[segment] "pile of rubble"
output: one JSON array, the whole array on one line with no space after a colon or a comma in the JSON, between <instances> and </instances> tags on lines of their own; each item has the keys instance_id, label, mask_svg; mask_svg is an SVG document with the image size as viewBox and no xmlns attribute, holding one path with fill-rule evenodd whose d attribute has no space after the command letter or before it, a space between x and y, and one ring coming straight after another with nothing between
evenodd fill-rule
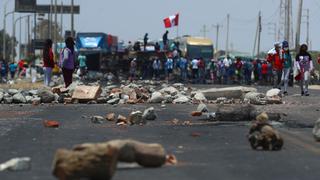
<instances>
[{"instance_id":1,"label":"pile of rubble","mask_svg":"<svg viewBox=\"0 0 320 180\"><path fill-rule=\"evenodd\" d=\"M143 81L126 85L111 85L111 84L101 87L98 82L85 85L78 81L71 84L67 89L62 86L57 86L50 89L44 88L37 90L24 90L10 89L6 90L0 89L0 102L7 104L16 103L27 104L54 103L63 103L67 104L72 103L108 104L112 105L121 104L154 103L160 103L164 104L168 103L177 104L197 104L201 103L222 104L242 104L244 103L257 105L276 104L282 104L282 98L279 90L275 89L269 90L266 94L258 93L256 88L251 88L239 86L238 87L220 88L212 88L203 90L187 87L183 84L177 83L171 85L165 84L158 84L153 81Z\"/></svg>"}]
</instances>

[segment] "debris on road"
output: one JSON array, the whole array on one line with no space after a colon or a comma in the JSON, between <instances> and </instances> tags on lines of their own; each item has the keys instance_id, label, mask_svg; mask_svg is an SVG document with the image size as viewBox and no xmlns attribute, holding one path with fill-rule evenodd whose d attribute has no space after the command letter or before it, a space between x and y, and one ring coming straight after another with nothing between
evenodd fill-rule
<instances>
[{"instance_id":1,"label":"debris on road","mask_svg":"<svg viewBox=\"0 0 320 180\"><path fill-rule=\"evenodd\" d=\"M58 128L60 125L58 121L48 120L44 120L43 123L44 127L51 128Z\"/></svg>"},{"instance_id":2,"label":"debris on road","mask_svg":"<svg viewBox=\"0 0 320 180\"><path fill-rule=\"evenodd\" d=\"M97 99L100 96L101 92L101 87L99 86L85 86L81 85L83 86L76 86L76 87L73 93L72 98L73 99L78 99L80 101L88 101Z\"/></svg>"},{"instance_id":3,"label":"debris on road","mask_svg":"<svg viewBox=\"0 0 320 180\"><path fill-rule=\"evenodd\" d=\"M157 118L157 114L155 113L155 109L152 107L145 109L143 113L142 118L146 120L150 120L152 121L156 119Z\"/></svg>"},{"instance_id":4,"label":"debris on road","mask_svg":"<svg viewBox=\"0 0 320 180\"><path fill-rule=\"evenodd\" d=\"M163 147L159 144L148 144L132 140L115 140L102 143L93 144L89 143L85 144L77 145L71 150L62 149L58 149L55 154L53 162L53 175L60 179L79 179L83 178L94 179L111 179L116 171L117 163L118 162L134 163L135 162L144 167L162 167L168 160L167 155ZM170 162L174 163L178 161L170 155Z\"/></svg>"},{"instance_id":5,"label":"debris on road","mask_svg":"<svg viewBox=\"0 0 320 180\"><path fill-rule=\"evenodd\" d=\"M195 116L193 117L197 116L201 116L202 114L202 112L200 111L192 111L191 114L191 116Z\"/></svg>"},{"instance_id":6,"label":"debris on road","mask_svg":"<svg viewBox=\"0 0 320 180\"><path fill-rule=\"evenodd\" d=\"M197 108L197 112L207 113L208 111L208 109L206 105L202 103L200 103Z\"/></svg>"},{"instance_id":7,"label":"debris on road","mask_svg":"<svg viewBox=\"0 0 320 180\"><path fill-rule=\"evenodd\" d=\"M283 145L283 140L278 131L273 128L268 122L268 117L266 113L263 113L258 116L257 116L256 120L252 125L249 132L248 139L253 150L254 149L255 150L261 148L264 150L272 150L276 151L277 150L281 150L281 149Z\"/></svg>"},{"instance_id":8,"label":"debris on road","mask_svg":"<svg viewBox=\"0 0 320 180\"><path fill-rule=\"evenodd\" d=\"M12 171L26 171L31 169L31 158L29 157L23 157L19 158L14 158L8 161L1 164L0 165L0 172L5 170Z\"/></svg>"},{"instance_id":9,"label":"debris on road","mask_svg":"<svg viewBox=\"0 0 320 180\"><path fill-rule=\"evenodd\" d=\"M101 124L105 122L105 118L101 116L92 116L91 118L91 122L97 124Z\"/></svg>"},{"instance_id":10,"label":"debris on road","mask_svg":"<svg viewBox=\"0 0 320 180\"><path fill-rule=\"evenodd\" d=\"M178 163L178 161L175 155L171 154L168 154L166 157L166 164L169 165L177 165Z\"/></svg>"},{"instance_id":11,"label":"debris on road","mask_svg":"<svg viewBox=\"0 0 320 180\"><path fill-rule=\"evenodd\" d=\"M242 99L242 98L245 93L252 92L257 92L257 89L255 88L251 88L239 86L237 87L219 88L213 88L201 91L208 101L209 100L215 100L220 97L225 97L228 99Z\"/></svg>"},{"instance_id":12,"label":"debris on road","mask_svg":"<svg viewBox=\"0 0 320 180\"><path fill-rule=\"evenodd\" d=\"M320 141L320 119L318 119L315 123L314 127L312 132L314 137L316 141Z\"/></svg>"},{"instance_id":13,"label":"debris on road","mask_svg":"<svg viewBox=\"0 0 320 180\"><path fill-rule=\"evenodd\" d=\"M255 118L256 110L254 106L250 105L223 105L219 106L217 111L215 115L216 115L216 120L219 121L250 121Z\"/></svg>"},{"instance_id":14,"label":"debris on road","mask_svg":"<svg viewBox=\"0 0 320 180\"><path fill-rule=\"evenodd\" d=\"M114 113L110 113L106 115L106 120L109 121L115 121L116 119L116 114Z\"/></svg>"},{"instance_id":15,"label":"debris on road","mask_svg":"<svg viewBox=\"0 0 320 180\"><path fill-rule=\"evenodd\" d=\"M131 112L128 119L131 125L135 124L137 125L141 125L146 124L146 120L144 118L143 120L142 113L141 111L133 111L135 112Z\"/></svg>"},{"instance_id":16,"label":"debris on road","mask_svg":"<svg viewBox=\"0 0 320 180\"><path fill-rule=\"evenodd\" d=\"M126 117L121 115L118 115L116 123L118 125L128 125L128 121Z\"/></svg>"}]
</instances>

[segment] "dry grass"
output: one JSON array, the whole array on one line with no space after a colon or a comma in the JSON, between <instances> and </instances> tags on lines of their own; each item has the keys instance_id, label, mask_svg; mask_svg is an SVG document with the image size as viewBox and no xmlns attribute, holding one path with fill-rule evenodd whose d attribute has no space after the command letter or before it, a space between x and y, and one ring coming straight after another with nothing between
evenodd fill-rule
<instances>
[{"instance_id":1,"label":"dry grass","mask_svg":"<svg viewBox=\"0 0 320 180\"><path fill-rule=\"evenodd\" d=\"M37 89L44 87L43 82L38 82L34 83L22 81L17 81L19 82L15 82L15 84L0 84L0 88L3 89L22 89L26 90Z\"/></svg>"}]
</instances>

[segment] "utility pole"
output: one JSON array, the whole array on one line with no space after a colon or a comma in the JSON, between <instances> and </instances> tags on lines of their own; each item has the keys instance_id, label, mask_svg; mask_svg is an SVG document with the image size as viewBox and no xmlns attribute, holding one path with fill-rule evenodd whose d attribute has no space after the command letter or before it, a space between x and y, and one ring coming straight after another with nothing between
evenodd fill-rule
<instances>
[{"instance_id":1,"label":"utility pole","mask_svg":"<svg viewBox=\"0 0 320 180\"><path fill-rule=\"evenodd\" d=\"M75 36L74 31L74 0L71 0L71 37L74 37Z\"/></svg>"},{"instance_id":2,"label":"utility pole","mask_svg":"<svg viewBox=\"0 0 320 180\"><path fill-rule=\"evenodd\" d=\"M53 0L51 0L50 7L49 19L48 17L49 21L49 31L48 38L51 39L52 39L52 21L53 17L52 19L53 5Z\"/></svg>"},{"instance_id":3,"label":"utility pole","mask_svg":"<svg viewBox=\"0 0 320 180\"><path fill-rule=\"evenodd\" d=\"M227 58L229 54L229 30L230 18L230 14L227 14L227 31L226 44L226 48L225 57Z\"/></svg>"},{"instance_id":4,"label":"utility pole","mask_svg":"<svg viewBox=\"0 0 320 180\"><path fill-rule=\"evenodd\" d=\"M11 48L12 53L11 51L12 55L12 62L14 62L14 58L15 58L14 54L15 44L15 38L16 40L15 35L15 22L14 24L15 20L15 17L13 12L12 17L12 24L13 22L12 26L13 24L12 28L13 26L12 33L12 43L11 41L12 50Z\"/></svg>"},{"instance_id":5,"label":"utility pole","mask_svg":"<svg viewBox=\"0 0 320 180\"><path fill-rule=\"evenodd\" d=\"M55 16L54 20L55 18L54 25L54 55L56 55L57 45L57 32L58 34L57 29L58 31L57 23L58 25L57 20L57 0L55 0L54 9Z\"/></svg>"},{"instance_id":6,"label":"utility pole","mask_svg":"<svg viewBox=\"0 0 320 180\"><path fill-rule=\"evenodd\" d=\"M309 35L310 35L309 26L309 9L307 9L307 31L306 42L308 46L310 46Z\"/></svg>"},{"instance_id":7,"label":"utility pole","mask_svg":"<svg viewBox=\"0 0 320 180\"><path fill-rule=\"evenodd\" d=\"M277 24L275 23L270 23L272 22L268 23L268 27L269 33L267 34L274 36L274 40L276 43L277 39Z\"/></svg>"},{"instance_id":8,"label":"utility pole","mask_svg":"<svg viewBox=\"0 0 320 180\"><path fill-rule=\"evenodd\" d=\"M60 19L61 17L60 24L61 22L60 29L61 27L61 31L60 34L61 32L61 37L63 37L63 8L61 8L60 17L61 15ZM61 1L61 7L63 7L63 1Z\"/></svg>"},{"instance_id":9,"label":"utility pole","mask_svg":"<svg viewBox=\"0 0 320 180\"><path fill-rule=\"evenodd\" d=\"M297 22L296 33L296 37L295 46L296 52L298 52L300 47L300 36L301 24L302 8L303 4L303 0L299 0L298 12L297 17Z\"/></svg>"},{"instance_id":10,"label":"utility pole","mask_svg":"<svg viewBox=\"0 0 320 180\"><path fill-rule=\"evenodd\" d=\"M206 25L203 25L203 28L199 31L203 33L203 38L206 38L206 33L210 31L208 30Z\"/></svg>"},{"instance_id":11,"label":"utility pole","mask_svg":"<svg viewBox=\"0 0 320 180\"><path fill-rule=\"evenodd\" d=\"M262 24L261 11L259 11L258 24L258 40L257 55L257 59L259 57L260 49L261 34L262 30Z\"/></svg>"},{"instance_id":12,"label":"utility pole","mask_svg":"<svg viewBox=\"0 0 320 180\"><path fill-rule=\"evenodd\" d=\"M285 5L285 31L284 40L288 41L289 43L290 37L290 1L292 0L286 0Z\"/></svg>"},{"instance_id":13,"label":"utility pole","mask_svg":"<svg viewBox=\"0 0 320 180\"><path fill-rule=\"evenodd\" d=\"M217 52L219 49L218 45L219 47L219 35L220 25L217 23L216 25L212 25L212 27L216 28L216 45L215 46Z\"/></svg>"},{"instance_id":14,"label":"utility pole","mask_svg":"<svg viewBox=\"0 0 320 180\"><path fill-rule=\"evenodd\" d=\"M19 61L21 58L21 54L22 50L21 52L22 40L22 36L21 38L22 34L21 36L22 32L22 22L20 19L19 28ZM20 17L21 19L21 14Z\"/></svg>"}]
</instances>

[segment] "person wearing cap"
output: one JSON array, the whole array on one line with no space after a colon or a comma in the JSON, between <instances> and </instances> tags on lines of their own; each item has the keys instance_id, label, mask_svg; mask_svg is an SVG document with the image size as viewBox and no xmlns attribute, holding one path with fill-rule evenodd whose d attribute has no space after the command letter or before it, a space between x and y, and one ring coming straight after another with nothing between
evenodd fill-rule
<instances>
[{"instance_id":1,"label":"person wearing cap","mask_svg":"<svg viewBox=\"0 0 320 180\"><path fill-rule=\"evenodd\" d=\"M61 53L62 57L59 58L62 59L62 63L63 62L61 66L64 80L65 81L65 85L66 89L71 83L72 85L72 76L74 71L75 65L74 67L75 61L75 54L74 45L74 41L72 37L68 37L65 41L66 46Z\"/></svg>"},{"instance_id":2,"label":"person wearing cap","mask_svg":"<svg viewBox=\"0 0 320 180\"><path fill-rule=\"evenodd\" d=\"M314 68L312 58L310 54L308 52L308 47L306 44L302 44L300 47L300 51L299 52L296 56L296 60L295 65L297 69L299 74L295 79L300 81L301 95L304 96L309 96L308 88L310 76L310 72L314 70Z\"/></svg>"},{"instance_id":3,"label":"person wearing cap","mask_svg":"<svg viewBox=\"0 0 320 180\"><path fill-rule=\"evenodd\" d=\"M283 65L283 70L281 80L281 85L285 86L284 87L284 91L283 94L286 95L288 94L287 91L289 80L289 76L292 66L292 60L291 55L289 49L289 45L287 41L283 41L282 45L282 49Z\"/></svg>"},{"instance_id":4,"label":"person wearing cap","mask_svg":"<svg viewBox=\"0 0 320 180\"><path fill-rule=\"evenodd\" d=\"M274 48L272 49L268 52L267 61L271 63L272 67L273 79L273 87L276 88L280 89L281 78L283 69L283 59L281 53L282 55L281 48L281 44L278 42L274 44Z\"/></svg>"}]
</instances>

